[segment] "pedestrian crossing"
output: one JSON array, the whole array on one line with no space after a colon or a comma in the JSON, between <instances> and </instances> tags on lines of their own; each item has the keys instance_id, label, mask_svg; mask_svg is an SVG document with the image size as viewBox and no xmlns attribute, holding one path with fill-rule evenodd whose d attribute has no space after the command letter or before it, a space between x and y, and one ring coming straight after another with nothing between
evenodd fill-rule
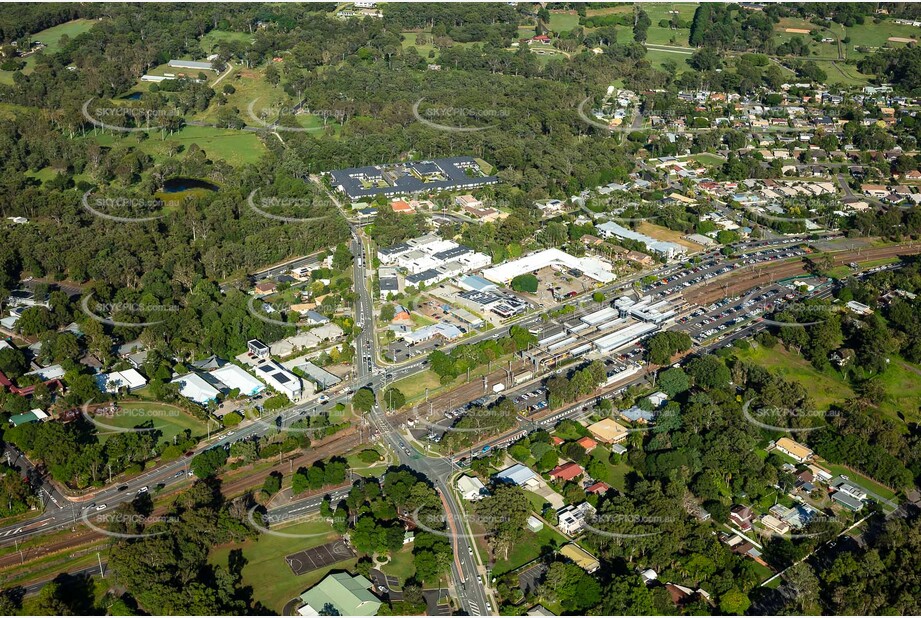
<instances>
[{"instance_id":1,"label":"pedestrian crossing","mask_svg":"<svg viewBox=\"0 0 921 618\"><path fill-rule=\"evenodd\" d=\"M482 615L480 609L476 602L472 600L468 600L470 608L470 615L477 616Z\"/></svg>"}]
</instances>

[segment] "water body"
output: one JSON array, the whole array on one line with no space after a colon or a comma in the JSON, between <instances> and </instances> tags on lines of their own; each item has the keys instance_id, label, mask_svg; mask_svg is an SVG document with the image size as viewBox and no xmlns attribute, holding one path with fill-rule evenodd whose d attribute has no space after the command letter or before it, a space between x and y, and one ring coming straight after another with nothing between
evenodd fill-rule
<instances>
[{"instance_id":1,"label":"water body","mask_svg":"<svg viewBox=\"0 0 921 618\"><path fill-rule=\"evenodd\" d=\"M142 92L133 92L121 97L121 98L125 100L139 100L142 98L143 94Z\"/></svg>"},{"instance_id":2,"label":"water body","mask_svg":"<svg viewBox=\"0 0 921 618\"><path fill-rule=\"evenodd\" d=\"M171 194L194 190L218 191L219 187L217 185L201 179L176 177L166 180L163 187L163 193Z\"/></svg>"}]
</instances>

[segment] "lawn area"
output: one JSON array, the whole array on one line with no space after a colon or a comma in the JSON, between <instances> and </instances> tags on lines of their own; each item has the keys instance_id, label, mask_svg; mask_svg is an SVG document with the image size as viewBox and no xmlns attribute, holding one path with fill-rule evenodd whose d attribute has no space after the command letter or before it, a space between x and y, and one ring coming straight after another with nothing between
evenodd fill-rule
<instances>
[{"instance_id":1,"label":"lawn area","mask_svg":"<svg viewBox=\"0 0 921 618\"><path fill-rule=\"evenodd\" d=\"M40 53L47 55L57 53L60 49L60 41L65 35L72 39L90 30L98 22L88 19L78 19L37 32L31 37L32 41L39 41L47 45ZM36 62L36 53L25 58L25 66L22 70L23 74L30 74L34 69ZM12 84L14 71L0 71L0 83Z\"/></svg>"},{"instance_id":2,"label":"lawn area","mask_svg":"<svg viewBox=\"0 0 921 618\"><path fill-rule=\"evenodd\" d=\"M401 586L409 579L415 575L415 567L412 553L413 547L412 543L406 545L399 551L390 555L390 561L385 565L381 569L384 573L398 578Z\"/></svg>"},{"instance_id":3,"label":"lawn area","mask_svg":"<svg viewBox=\"0 0 921 618\"><path fill-rule=\"evenodd\" d=\"M165 403L140 401L142 402L122 402L120 412L113 416L102 416L98 418L98 423L123 428L134 428L148 421L152 421L154 427L161 431L160 442L171 442L173 437L179 435L187 429L191 431L193 436L204 436L207 432L206 423L190 415L179 408ZM99 443L105 443L111 436L118 435L116 431L108 431L101 427L97 427Z\"/></svg>"},{"instance_id":4,"label":"lawn area","mask_svg":"<svg viewBox=\"0 0 921 618\"><path fill-rule=\"evenodd\" d=\"M209 127L185 126L180 131L164 137L162 133L151 131L148 139L140 140L136 135L116 136L109 133L91 132L85 139L106 146L118 144L136 147L160 162L170 158L181 158L184 154L170 156L170 149L180 145L186 152L191 144L197 144L211 159L221 159L234 166L257 163L267 150L257 135L251 132Z\"/></svg>"},{"instance_id":5,"label":"lawn area","mask_svg":"<svg viewBox=\"0 0 921 618\"><path fill-rule=\"evenodd\" d=\"M269 609L281 614L286 603L320 581L331 570L351 570L358 560L353 558L300 576L295 575L285 562L284 556L335 540L338 536L325 521L316 520L299 523L282 529L286 534L317 534L321 536L297 539L261 534L256 540L249 540L241 544L226 545L214 549L209 558L212 564L226 566L230 550L241 548L247 563L242 572L243 585L252 587L254 600L261 602Z\"/></svg>"},{"instance_id":6,"label":"lawn area","mask_svg":"<svg viewBox=\"0 0 921 618\"><path fill-rule=\"evenodd\" d=\"M689 160L694 161L703 166L711 166L722 165L725 161L725 159L719 156L709 153L701 153L686 157Z\"/></svg>"},{"instance_id":7,"label":"lawn area","mask_svg":"<svg viewBox=\"0 0 921 618\"><path fill-rule=\"evenodd\" d=\"M891 490L856 471L839 465L831 464L823 460L822 464L833 474L848 476L852 483L868 490L872 491L889 500L893 500L896 494Z\"/></svg>"},{"instance_id":8,"label":"lawn area","mask_svg":"<svg viewBox=\"0 0 921 618\"><path fill-rule=\"evenodd\" d=\"M605 447L599 446L592 450L590 455L592 459L600 460L604 464L606 469L606 473L603 477L596 479L604 482L616 489L622 492L625 490L625 476L634 470L629 465L623 462L616 464L609 463L610 453Z\"/></svg>"},{"instance_id":9,"label":"lawn area","mask_svg":"<svg viewBox=\"0 0 921 618\"><path fill-rule=\"evenodd\" d=\"M921 29L908 25L896 24L890 20L884 20L876 25L872 20L868 20L863 24L854 26L846 29L846 36L850 37L850 42L847 46L847 58L858 58L864 55L856 51L856 47L903 47L904 43L889 42L888 38L893 37L921 39Z\"/></svg>"},{"instance_id":10,"label":"lawn area","mask_svg":"<svg viewBox=\"0 0 921 618\"><path fill-rule=\"evenodd\" d=\"M218 94L213 98L208 108L192 117L191 119L214 123L223 107L236 108L239 112L239 117L250 126L260 126L261 113L264 109L267 117L265 122L268 123L277 118L279 107L292 108L294 104L280 86L272 86L264 77L264 69L249 70L236 66L233 73L222 80L215 88ZM236 90L233 94L223 95L222 90L227 83ZM251 104L256 120L248 112ZM220 98L226 98L226 103L220 104Z\"/></svg>"},{"instance_id":11,"label":"lawn area","mask_svg":"<svg viewBox=\"0 0 921 618\"><path fill-rule=\"evenodd\" d=\"M766 368L788 379L796 380L806 387L814 404L819 408L824 410L829 408L831 404L842 401L853 396L853 391L837 374L819 372L807 361L797 354L788 351L780 345L776 345L773 349L768 349L762 346L753 347L748 350L733 350L739 358Z\"/></svg>"},{"instance_id":12,"label":"lawn area","mask_svg":"<svg viewBox=\"0 0 921 618\"><path fill-rule=\"evenodd\" d=\"M430 369L426 371L404 378L393 383L393 386L402 392L406 397L408 403L425 396L425 389L428 388L431 395L434 390L441 387L440 377Z\"/></svg>"},{"instance_id":13,"label":"lawn area","mask_svg":"<svg viewBox=\"0 0 921 618\"><path fill-rule=\"evenodd\" d=\"M201 38L200 43L201 48L206 54L210 54L216 45L221 42L236 41L249 44L253 39L253 35L243 32L236 32L221 30L212 30Z\"/></svg>"},{"instance_id":14,"label":"lawn area","mask_svg":"<svg viewBox=\"0 0 921 618\"><path fill-rule=\"evenodd\" d=\"M566 543L566 539L559 533L546 525L540 532L534 533L529 530L525 532L521 540L512 547L507 559L499 557L493 568L493 576L499 576L513 570L538 558L553 544L556 549Z\"/></svg>"},{"instance_id":15,"label":"lawn area","mask_svg":"<svg viewBox=\"0 0 921 618\"><path fill-rule=\"evenodd\" d=\"M880 408L889 415L896 416L900 414L909 422L917 422L921 417L921 411L919 411L919 402L921 402L921 367L907 362L899 357L893 357L888 370L879 377L889 397L881 404Z\"/></svg>"},{"instance_id":16,"label":"lawn area","mask_svg":"<svg viewBox=\"0 0 921 618\"><path fill-rule=\"evenodd\" d=\"M532 506L532 510L539 514L543 514L543 508L545 504L549 504L544 497L534 492L530 491L524 490L524 494L525 493Z\"/></svg>"},{"instance_id":17,"label":"lawn area","mask_svg":"<svg viewBox=\"0 0 921 618\"><path fill-rule=\"evenodd\" d=\"M574 11L569 12L551 12L549 23L549 27L551 31L558 33L570 31L579 25L579 15Z\"/></svg>"},{"instance_id":18,"label":"lawn area","mask_svg":"<svg viewBox=\"0 0 921 618\"><path fill-rule=\"evenodd\" d=\"M663 28L658 25L661 20L670 20L673 15L672 11L677 11L680 20L684 22L691 22L695 13L698 3L650 3L642 6L652 23L647 32L647 42L652 44L667 45L687 46L690 32L689 28L674 29L670 27Z\"/></svg>"},{"instance_id":19,"label":"lawn area","mask_svg":"<svg viewBox=\"0 0 921 618\"><path fill-rule=\"evenodd\" d=\"M671 61L677 64L677 72L678 74L692 70L686 61L692 55L688 53L671 52L654 49L647 49L645 59L649 61L652 66L661 70L665 61ZM618 28L618 40L626 40L627 34L622 34L620 28Z\"/></svg>"}]
</instances>

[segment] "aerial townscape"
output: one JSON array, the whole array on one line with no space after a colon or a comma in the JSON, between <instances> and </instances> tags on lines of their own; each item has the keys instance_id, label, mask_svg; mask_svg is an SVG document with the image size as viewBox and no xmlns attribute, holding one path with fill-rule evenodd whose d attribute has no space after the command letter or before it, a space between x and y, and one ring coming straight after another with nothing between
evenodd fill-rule
<instances>
[{"instance_id":1,"label":"aerial townscape","mask_svg":"<svg viewBox=\"0 0 921 618\"><path fill-rule=\"evenodd\" d=\"M249 3L3 3L0 7L0 614L7 616L422 616L921 615L921 3L419 2L346 1Z\"/></svg>"}]
</instances>

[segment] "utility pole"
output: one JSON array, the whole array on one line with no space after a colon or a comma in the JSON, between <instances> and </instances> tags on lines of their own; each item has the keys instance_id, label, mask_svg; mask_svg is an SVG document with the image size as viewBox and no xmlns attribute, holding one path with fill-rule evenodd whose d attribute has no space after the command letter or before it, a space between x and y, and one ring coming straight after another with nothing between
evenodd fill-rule
<instances>
[{"instance_id":1,"label":"utility pole","mask_svg":"<svg viewBox=\"0 0 921 618\"><path fill-rule=\"evenodd\" d=\"M101 578L105 578L105 575L103 566L101 560L101 556L99 552L95 552L97 553L97 557L100 573Z\"/></svg>"}]
</instances>

